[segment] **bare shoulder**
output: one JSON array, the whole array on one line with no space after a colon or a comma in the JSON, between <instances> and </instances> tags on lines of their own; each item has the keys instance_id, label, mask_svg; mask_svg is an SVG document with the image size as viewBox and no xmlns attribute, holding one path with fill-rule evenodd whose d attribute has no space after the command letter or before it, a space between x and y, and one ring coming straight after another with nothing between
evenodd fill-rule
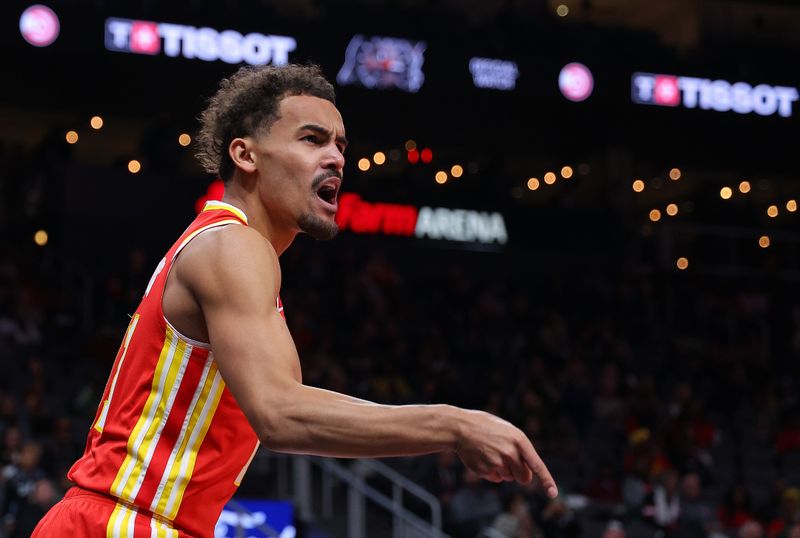
<instances>
[{"instance_id":1,"label":"bare shoulder","mask_svg":"<svg viewBox=\"0 0 800 538\"><path fill-rule=\"evenodd\" d=\"M220 297L241 292L255 293L263 297L262 293L278 295L281 278L277 253L269 242L255 230L246 226L236 225L229 225L206 231L199 235L188 244L176 261L174 269L176 275L193 293L198 299Z\"/></svg>"}]
</instances>

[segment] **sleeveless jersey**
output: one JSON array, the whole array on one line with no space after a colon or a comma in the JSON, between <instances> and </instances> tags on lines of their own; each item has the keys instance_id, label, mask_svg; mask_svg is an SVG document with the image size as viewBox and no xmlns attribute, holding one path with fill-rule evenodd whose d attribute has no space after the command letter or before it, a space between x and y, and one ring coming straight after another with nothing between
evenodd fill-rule
<instances>
[{"instance_id":1,"label":"sleeveless jersey","mask_svg":"<svg viewBox=\"0 0 800 538\"><path fill-rule=\"evenodd\" d=\"M228 204L210 201L160 262L128 327L118 352L87 442L85 453L72 467L68 475L79 487L113 498L117 504L107 524L106 536L117 538L140 538L136 518L148 517L152 531L146 538L212 537L215 524L226 502L232 497L259 445L257 436L222 379L209 345L183 336L166 320L162 307L162 298L169 271L177 255L195 237L207 229L229 225L247 225L247 217L240 209ZM279 297L276 306L283 313Z\"/></svg>"}]
</instances>

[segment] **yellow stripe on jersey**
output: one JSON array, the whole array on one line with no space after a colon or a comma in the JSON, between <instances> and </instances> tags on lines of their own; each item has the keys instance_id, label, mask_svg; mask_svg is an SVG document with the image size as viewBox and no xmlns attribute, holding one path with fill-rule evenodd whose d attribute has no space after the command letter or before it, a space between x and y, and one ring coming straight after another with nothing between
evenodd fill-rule
<instances>
[{"instance_id":1,"label":"yellow stripe on jersey","mask_svg":"<svg viewBox=\"0 0 800 538\"><path fill-rule=\"evenodd\" d=\"M150 392L141 414L128 439L126 457L111 487L112 494L126 501L133 502L138 492L148 468L150 461L170 412L193 347L179 338L168 325L164 343L155 369Z\"/></svg>"},{"instance_id":2,"label":"yellow stripe on jersey","mask_svg":"<svg viewBox=\"0 0 800 538\"><path fill-rule=\"evenodd\" d=\"M224 202L211 200L213 201L207 201L202 211L213 210L225 210L229 211L234 214L247 224L248 221L247 217L242 210L230 204Z\"/></svg>"},{"instance_id":3,"label":"yellow stripe on jersey","mask_svg":"<svg viewBox=\"0 0 800 538\"><path fill-rule=\"evenodd\" d=\"M120 518L120 513L123 507L121 504L117 503L107 524L106 533L106 538L115 538L115 528L117 536L119 533L119 526L118 522L121 523Z\"/></svg>"},{"instance_id":4,"label":"yellow stripe on jersey","mask_svg":"<svg viewBox=\"0 0 800 538\"><path fill-rule=\"evenodd\" d=\"M185 491L192 476L198 453L218 407L225 385L217 369L216 363L213 361L200 398L190 418L188 428L189 436L181 450L180 458L176 459L169 471L168 487L169 491L165 490L158 504L158 510L153 510L170 520L175 518L181 505Z\"/></svg>"},{"instance_id":5,"label":"yellow stripe on jersey","mask_svg":"<svg viewBox=\"0 0 800 538\"><path fill-rule=\"evenodd\" d=\"M133 317L127 329L123 340L121 357L110 388L108 398L103 403L103 407L100 415L94 427L98 432L102 433L105 422L107 418L108 411L116 386L118 377L122 367L127 351L131 339L138 323L140 316L137 312Z\"/></svg>"},{"instance_id":6,"label":"yellow stripe on jersey","mask_svg":"<svg viewBox=\"0 0 800 538\"><path fill-rule=\"evenodd\" d=\"M179 532L173 528L154 518L151 518L150 522L151 532L151 538L179 538Z\"/></svg>"},{"instance_id":7,"label":"yellow stripe on jersey","mask_svg":"<svg viewBox=\"0 0 800 538\"><path fill-rule=\"evenodd\" d=\"M123 504L117 503L108 522L106 530L106 538L134 538L135 522L137 510L129 508Z\"/></svg>"},{"instance_id":8,"label":"yellow stripe on jersey","mask_svg":"<svg viewBox=\"0 0 800 538\"><path fill-rule=\"evenodd\" d=\"M167 461L164 472L150 506L152 512L163 515L169 495L173 486L182 456L188 442L188 437L191 433L191 427L196 424L196 415L207 400L211 384L209 378L213 381L213 377L216 370L212 355L208 354L201 375L191 401L187 410L187 417L184 421L173 448ZM166 497L164 494L166 489Z\"/></svg>"}]
</instances>

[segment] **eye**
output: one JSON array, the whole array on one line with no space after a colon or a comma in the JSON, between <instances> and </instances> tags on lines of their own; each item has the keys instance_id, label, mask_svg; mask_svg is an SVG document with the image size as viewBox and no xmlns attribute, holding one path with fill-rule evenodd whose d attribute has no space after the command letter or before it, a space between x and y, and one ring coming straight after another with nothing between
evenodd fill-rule
<instances>
[{"instance_id":1,"label":"eye","mask_svg":"<svg viewBox=\"0 0 800 538\"><path fill-rule=\"evenodd\" d=\"M303 136L301 140L309 142L313 144L318 144L319 140L317 136L312 134Z\"/></svg>"}]
</instances>

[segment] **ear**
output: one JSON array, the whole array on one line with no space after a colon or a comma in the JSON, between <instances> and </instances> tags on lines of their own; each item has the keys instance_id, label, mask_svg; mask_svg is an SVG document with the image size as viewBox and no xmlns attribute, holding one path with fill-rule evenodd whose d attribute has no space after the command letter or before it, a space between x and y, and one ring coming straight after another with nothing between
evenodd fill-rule
<instances>
[{"instance_id":1,"label":"ear","mask_svg":"<svg viewBox=\"0 0 800 538\"><path fill-rule=\"evenodd\" d=\"M231 142L228 148L229 155L235 166L246 173L253 173L256 171L255 160L253 153L252 140L243 138L234 138Z\"/></svg>"}]
</instances>

